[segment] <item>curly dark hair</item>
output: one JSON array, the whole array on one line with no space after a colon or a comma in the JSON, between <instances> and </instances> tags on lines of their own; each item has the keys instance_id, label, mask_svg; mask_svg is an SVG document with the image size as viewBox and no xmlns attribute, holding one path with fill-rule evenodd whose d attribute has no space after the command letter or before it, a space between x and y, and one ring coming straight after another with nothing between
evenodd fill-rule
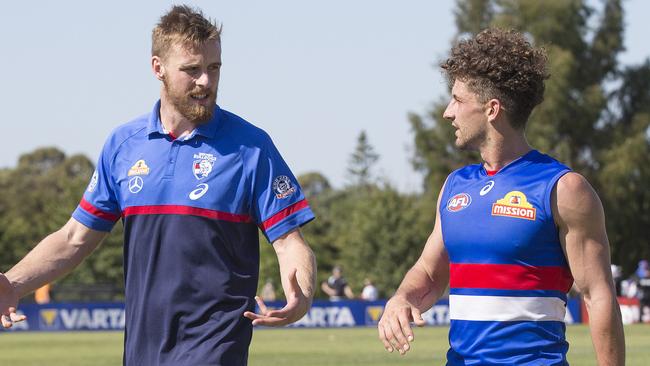
<instances>
[{"instance_id":1,"label":"curly dark hair","mask_svg":"<svg viewBox=\"0 0 650 366\"><path fill-rule=\"evenodd\" d=\"M547 57L544 48L534 48L521 33L511 30L504 30L496 28L490 28L480 32L472 39L462 40L452 48L450 57L440 65L445 72L451 86L457 79L467 83L470 90L478 95L481 102L485 102L493 98L500 100L513 127L523 129L534 107L543 102L544 86L544 80L549 77L546 67Z\"/></svg>"}]
</instances>

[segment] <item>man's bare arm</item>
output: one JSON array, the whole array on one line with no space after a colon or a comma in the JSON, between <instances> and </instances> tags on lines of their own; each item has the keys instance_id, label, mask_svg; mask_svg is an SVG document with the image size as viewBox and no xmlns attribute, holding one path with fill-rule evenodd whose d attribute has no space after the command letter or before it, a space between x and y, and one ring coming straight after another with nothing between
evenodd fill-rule
<instances>
[{"instance_id":1,"label":"man's bare arm","mask_svg":"<svg viewBox=\"0 0 650 366\"><path fill-rule=\"evenodd\" d=\"M625 343L620 311L611 274L609 245L605 228L605 219L602 205L596 193L585 179L577 173L568 173L559 180L552 197L552 204L554 217L559 229L559 235L576 285L582 294L589 314L590 331L599 366L625 365Z\"/></svg>"},{"instance_id":2,"label":"man's bare arm","mask_svg":"<svg viewBox=\"0 0 650 366\"><path fill-rule=\"evenodd\" d=\"M449 278L449 259L444 245L439 212L440 202L444 186L438 198L438 214L435 221L434 228L426 243L421 256L415 264L407 273L395 294L387 303L378 325L379 337L387 351L392 352L395 348L403 355L410 349L410 343L414 338L413 332L410 326L410 321L422 327L425 323L420 314L428 309L440 298L448 284Z\"/></svg>"},{"instance_id":3,"label":"man's bare arm","mask_svg":"<svg viewBox=\"0 0 650 366\"><path fill-rule=\"evenodd\" d=\"M315 283L316 263L314 254L302 236L298 228L276 240L273 244L279 261L281 281L288 305L279 310L268 310L261 298L255 297L260 309L260 314L245 311L244 316L252 320L254 325L281 326L292 323L302 318L307 312L311 306L315 289Z\"/></svg>"},{"instance_id":4,"label":"man's bare arm","mask_svg":"<svg viewBox=\"0 0 650 366\"><path fill-rule=\"evenodd\" d=\"M33 291L39 287L60 277L72 270L99 245L108 233L93 230L88 228L74 219L72 217L62 228L46 237L19 262L4 275L0 274L0 311L3 315L2 320L3 327L11 327L11 319L18 319L11 313L15 314L18 299Z\"/></svg>"}]
</instances>

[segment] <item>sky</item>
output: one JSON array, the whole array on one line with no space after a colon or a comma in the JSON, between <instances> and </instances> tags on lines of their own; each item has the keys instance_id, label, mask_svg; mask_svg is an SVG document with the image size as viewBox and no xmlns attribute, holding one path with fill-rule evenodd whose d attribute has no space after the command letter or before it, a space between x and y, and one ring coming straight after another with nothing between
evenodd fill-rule
<instances>
[{"instance_id":1,"label":"sky","mask_svg":"<svg viewBox=\"0 0 650 366\"><path fill-rule=\"evenodd\" d=\"M386 179L401 191L418 191L423 177L412 169L413 138L407 118L409 112L424 114L433 103L447 97L447 86L436 65L445 57L455 30L452 0L433 1L333 0L319 2L292 0L265 1L261 0L239 1L186 1L202 9L206 15L222 23L223 64L217 101L219 105L267 131L296 175L316 171L325 175L336 188L350 182L346 169L360 131L366 131L370 143L380 156L375 174ZM25 1L4 2L0 16L1 51L0 64L0 105L5 138L0 147L0 168L15 166L20 155L44 146L54 146L69 154L83 154L95 161L108 134L117 126L150 111L159 96L160 86L150 70L150 34L159 17L171 7L172 1ZM647 40L650 1L626 0L626 50L619 59L625 64L638 64L650 56Z\"/></svg>"}]
</instances>

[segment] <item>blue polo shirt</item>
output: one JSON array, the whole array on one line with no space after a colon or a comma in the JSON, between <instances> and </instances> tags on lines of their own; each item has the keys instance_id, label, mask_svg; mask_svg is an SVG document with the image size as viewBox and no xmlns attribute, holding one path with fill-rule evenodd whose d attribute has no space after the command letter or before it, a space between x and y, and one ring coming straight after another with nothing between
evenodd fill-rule
<instances>
[{"instance_id":1,"label":"blue polo shirt","mask_svg":"<svg viewBox=\"0 0 650 366\"><path fill-rule=\"evenodd\" d=\"M241 316L245 310L253 311L259 268L258 227L270 242L313 219L313 214L295 178L266 133L239 117L216 106L212 120L199 126L188 136L176 139L163 129L159 116L160 101L151 112L117 128L108 138L88 188L72 217L93 230L110 231L117 220L122 217L124 225L124 264L126 296L125 365L246 365L252 332L251 321Z\"/></svg>"}]
</instances>

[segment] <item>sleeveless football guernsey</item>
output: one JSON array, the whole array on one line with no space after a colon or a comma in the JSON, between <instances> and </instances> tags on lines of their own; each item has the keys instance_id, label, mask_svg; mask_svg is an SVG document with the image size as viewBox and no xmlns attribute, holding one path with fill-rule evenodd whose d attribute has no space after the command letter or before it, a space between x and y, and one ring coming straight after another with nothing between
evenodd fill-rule
<instances>
[{"instance_id":1,"label":"sleeveless football guernsey","mask_svg":"<svg viewBox=\"0 0 650 366\"><path fill-rule=\"evenodd\" d=\"M440 209L443 239L450 258L450 348L447 354L448 365L566 365L565 318L567 295L573 281L559 239L551 208L551 193L559 178L571 170L550 157L533 150L504 167L493 176L489 176L481 164L470 165L453 172L449 177L444 191Z\"/></svg>"}]
</instances>

